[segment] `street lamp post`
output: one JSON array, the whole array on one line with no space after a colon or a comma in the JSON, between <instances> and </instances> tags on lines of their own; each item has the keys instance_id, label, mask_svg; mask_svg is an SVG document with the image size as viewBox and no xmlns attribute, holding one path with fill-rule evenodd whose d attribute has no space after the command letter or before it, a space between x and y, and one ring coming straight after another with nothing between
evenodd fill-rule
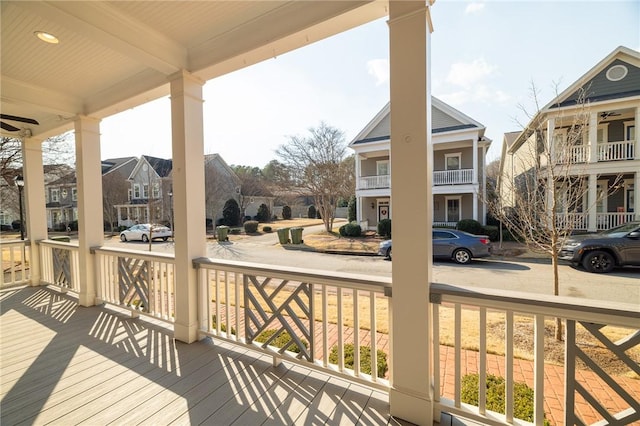
<instances>
[{"instance_id":1,"label":"street lamp post","mask_svg":"<svg viewBox=\"0 0 640 426\"><path fill-rule=\"evenodd\" d=\"M16 176L14 181L18 189L19 200L20 230L20 239L24 241L23 207L22 193L24 185L24 181L22 176Z\"/></svg>"}]
</instances>

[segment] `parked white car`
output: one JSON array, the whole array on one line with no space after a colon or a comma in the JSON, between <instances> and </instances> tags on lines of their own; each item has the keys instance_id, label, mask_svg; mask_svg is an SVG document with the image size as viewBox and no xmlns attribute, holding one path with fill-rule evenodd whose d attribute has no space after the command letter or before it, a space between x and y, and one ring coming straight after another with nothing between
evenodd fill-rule
<instances>
[{"instance_id":1,"label":"parked white car","mask_svg":"<svg viewBox=\"0 0 640 426\"><path fill-rule=\"evenodd\" d=\"M120 233L120 238L123 242L139 240L139 241L148 242L151 234L151 240L160 239L166 241L172 236L172 232L168 227L161 225L141 224L137 224Z\"/></svg>"}]
</instances>

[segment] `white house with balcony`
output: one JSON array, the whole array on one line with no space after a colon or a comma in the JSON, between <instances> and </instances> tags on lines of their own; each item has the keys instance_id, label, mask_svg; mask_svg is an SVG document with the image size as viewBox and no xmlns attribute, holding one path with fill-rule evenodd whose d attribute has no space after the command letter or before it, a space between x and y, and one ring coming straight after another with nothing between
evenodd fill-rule
<instances>
[{"instance_id":1,"label":"white house with balcony","mask_svg":"<svg viewBox=\"0 0 640 426\"><path fill-rule=\"evenodd\" d=\"M486 213L483 197L486 185L485 155L492 141L484 136L485 126L440 100L432 96L432 142L429 146L429 154L433 159L432 189L433 193L433 226L455 226L460 219L474 219L484 224ZM385 107L374 117L349 145L356 152L356 176L357 220L367 228L375 229L381 219L392 219L390 153L390 102Z\"/></svg>"},{"instance_id":2,"label":"white house with balcony","mask_svg":"<svg viewBox=\"0 0 640 426\"><path fill-rule=\"evenodd\" d=\"M560 182L556 184L560 191L556 198L557 221L559 226L570 224L573 230L593 232L608 229L638 218L640 210L640 201L635 193L640 184L640 147L636 131L636 124L640 119L640 52L624 47L618 47L543 108L536 115L522 132L506 134L502 152L499 190L503 201L508 206L515 198L513 193L515 186L504 182L515 182L533 169L531 161L548 161L539 154L544 151L549 153L550 162L557 168L562 167L568 168L565 174L586 189L576 200L571 200L570 188ZM567 138L572 129L580 129L577 137ZM544 170L545 163L541 163L539 170Z\"/></svg>"}]
</instances>

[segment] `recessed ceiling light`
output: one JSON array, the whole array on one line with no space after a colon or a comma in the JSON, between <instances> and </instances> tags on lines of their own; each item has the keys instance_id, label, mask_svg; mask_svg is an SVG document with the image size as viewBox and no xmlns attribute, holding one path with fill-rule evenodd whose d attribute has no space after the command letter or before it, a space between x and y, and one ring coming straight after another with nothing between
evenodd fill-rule
<instances>
[{"instance_id":1,"label":"recessed ceiling light","mask_svg":"<svg viewBox=\"0 0 640 426\"><path fill-rule=\"evenodd\" d=\"M46 32L42 31L36 31L35 30L34 35L41 40L47 43L54 44L58 44L59 40L56 36Z\"/></svg>"}]
</instances>

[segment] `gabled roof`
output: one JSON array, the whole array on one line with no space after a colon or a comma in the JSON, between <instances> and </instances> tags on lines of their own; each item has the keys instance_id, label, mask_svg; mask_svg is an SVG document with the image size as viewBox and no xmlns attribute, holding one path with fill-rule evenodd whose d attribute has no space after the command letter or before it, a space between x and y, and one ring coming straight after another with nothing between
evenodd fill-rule
<instances>
[{"instance_id":1,"label":"gabled roof","mask_svg":"<svg viewBox=\"0 0 640 426\"><path fill-rule=\"evenodd\" d=\"M130 162L137 161L137 157L123 157L119 158L113 158L107 159L102 161L102 175L112 172L122 167Z\"/></svg>"},{"instance_id":2,"label":"gabled roof","mask_svg":"<svg viewBox=\"0 0 640 426\"><path fill-rule=\"evenodd\" d=\"M432 96L432 134L468 129L479 129L483 134L485 126L437 98ZM390 139L390 101L382 109L365 127L354 139L349 145L352 146L358 144L370 142L382 141Z\"/></svg>"},{"instance_id":3,"label":"gabled roof","mask_svg":"<svg viewBox=\"0 0 640 426\"><path fill-rule=\"evenodd\" d=\"M217 164L217 166L223 168L230 177L235 181L238 186L241 184L241 180L234 171L219 154L216 153L212 154L205 154L204 158L204 162L205 166L209 164Z\"/></svg>"},{"instance_id":4,"label":"gabled roof","mask_svg":"<svg viewBox=\"0 0 640 426\"><path fill-rule=\"evenodd\" d=\"M149 165L160 178L168 177L171 173L172 169L172 160L165 159L144 155L138 160L136 166L132 170L128 177L129 180L132 180L138 173L141 168L145 165Z\"/></svg>"},{"instance_id":5,"label":"gabled roof","mask_svg":"<svg viewBox=\"0 0 640 426\"><path fill-rule=\"evenodd\" d=\"M53 186L57 186L75 184L77 180L75 171L74 171L63 176L56 180L49 183L48 184L48 185Z\"/></svg>"},{"instance_id":6,"label":"gabled roof","mask_svg":"<svg viewBox=\"0 0 640 426\"><path fill-rule=\"evenodd\" d=\"M594 102L636 96L640 95L640 53L624 46L620 46L612 52L577 80L542 109L544 111L565 106L575 105L582 89L586 90L585 97L590 102ZM628 70L627 76L617 81L612 81L607 78L607 73L613 66L624 65Z\"/></svg>"},{"instance_id":7,"label":"gabled roof","mask_svg":"<svg viewBox=\"0 0 640 426\"><path fill-rule=\"evenodd\" d=\"M518 136L510 148L511 151L517 150L545 118L548 113L553 112L559 108L574 106L584 89L585 101L591 103L636 98L640 98L640 52L628 48L623 46L619 46L540 110L530 121L527 126ZM616 81L612 81L606 75L612 67L623 65L627 70L627 75Z\"/></svg>"}]
</instances>

